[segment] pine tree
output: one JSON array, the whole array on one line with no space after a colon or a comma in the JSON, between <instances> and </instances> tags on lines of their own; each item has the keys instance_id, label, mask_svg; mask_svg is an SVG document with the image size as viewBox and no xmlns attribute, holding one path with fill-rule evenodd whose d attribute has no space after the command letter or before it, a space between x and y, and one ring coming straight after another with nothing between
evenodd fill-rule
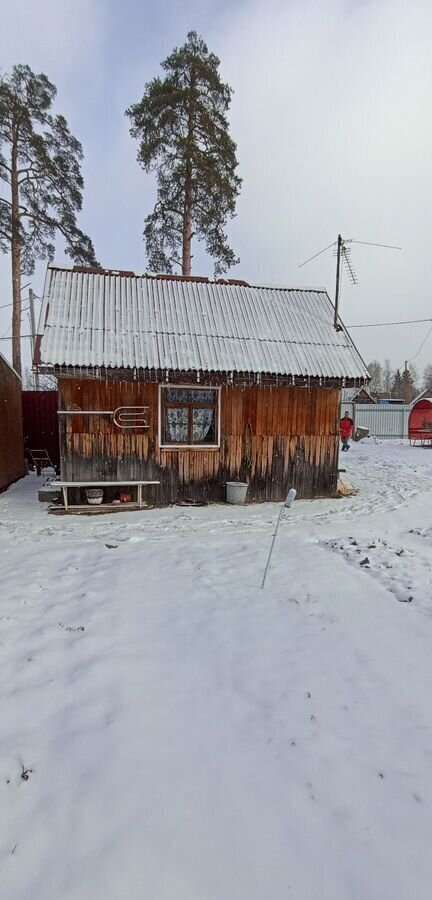
<instances>
[{"instance_id":1,"label":"pine tree","mask_svg":"<svg viewBox=\"0 0 432 900\"><path fill-rule=\"evenodd\" d=\"M424 369L423 378L423 388L426 389L432 390L432 364L428 364Z\"/></svg>"},{"instance_id":2,"label":"pine tree","mask_svg":"<svg viewBox=\"0 0 432 900\"><path fill-rule=\"evenodd\" d=\"M83 183L80 167L83 154L81 144L71 133L64 116L51 114L51 107L56 95L56 88L44 74L36 74L26 65L16 65L10 74L0 78L0 185L3 181L3 190L0 199L0 250L11 253L13 309L12 320L12 345L13 365L17 372L21 372L20 338L21 334L21 274L33 274L36 258L53 258L55 236L59 231L65 239L67 253L75 262L96 263L91 240L76 225L76 215L81 210Z\"/></svg>"},{"instance_id":3,"label":"pine tree","mask_svg":"<svg viewBox=\"0 0 432 900\"><path fill-rule=\"evenodd\" d=\"M230 105L232 89L220 80L219 60L193 30L183 46L175 49L162 64L166 77L154 79L146 85L142 99L125 111L131 122L131 135L140 141L138 161L146 172L157 171L157 200L153 211L145 220L144 236L149 265L153 271L172 273L175 265L181 266L182 274L189 277L192 267L192 240L194 236L203 241L209 254L215 262L215 275L221 274L239 261L228 244L225 228L228 219L235 215L235 205L242 181L237 174L236 146L229 134L226 114Z\"/></svg>"},{"instance_id":4,"label":"pine tree","mask_svg":"<svg viewBox=\"0 0 432 900\"><path fill-rule=\"evenodd\" d=\"M402 376L398 368L394 373L391 389L391 395L396 399L402 398L403 392L403 383Z\"/></svg>"},{"instance_id":5,"label":"pine tree","mask_svg":"<svg viewBox=\"0 0 432 900\"><path fill-rule=\"evenodd\" d=\"M415 395L415 385L413 375L408 367L403 370L402 376L402 395L404 403L410 404Z\"/></svg>"}]
</instances>

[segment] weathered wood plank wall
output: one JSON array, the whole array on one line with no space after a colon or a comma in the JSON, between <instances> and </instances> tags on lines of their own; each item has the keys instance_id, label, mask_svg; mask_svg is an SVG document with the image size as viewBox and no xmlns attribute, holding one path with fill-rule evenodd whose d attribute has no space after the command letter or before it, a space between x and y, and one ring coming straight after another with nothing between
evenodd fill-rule
<instances>
[{"instance_id":1,"label":"weathered wood plank wall","mask_svg":"<svg viewBox=\"0 0 432 900\"><path fill-rule=\"evenodd\" d=\"M61 410L77 406L82 409L113 410L119 406L145 405L150 407L149 429L145 432L124 432L119 430L108 417L78 415L60 418L61 469L63 478L82 480L112 480L124 478L145 478L161 480L160 502L167 503L186 498L216 500L225 498L225 481L240 479L249 481L248 500L282 500L291 484L296 487L299 497L329 496L335 493L337 481L339 391L320 388L278 387L223 387L221 393L221 449L160 450L158 442L158 386L153 384L62 379L59 384Z\"/></svg>"},{"instance_id":2,"label":"weathered wood plank wall","mask_svg":"<svg viewBox=\"0 0 432 900\"><path fill-rule=\"evenodd\" d=\"M21 397L21 380L0 354L0 491L25 474L24 448Z\"/></svg>"}]
</instances>

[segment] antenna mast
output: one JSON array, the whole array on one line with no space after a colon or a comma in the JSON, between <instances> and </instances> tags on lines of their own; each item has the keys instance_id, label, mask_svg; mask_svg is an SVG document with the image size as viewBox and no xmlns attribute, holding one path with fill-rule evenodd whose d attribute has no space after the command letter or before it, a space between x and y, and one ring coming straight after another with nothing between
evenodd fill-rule
<instances>
[{"instance_id":1,"label":"antenna mast","mask_svg":"<svg viewBox=\"0 0 432 900\"><path fill-rule=\"evenodd\" d=\"M341 235L339 233L337 241L337 254L336 275L336 279L334 313L334 326L335 330L340 330L341 328L338 322L339 301L340 291L340 276L341 254L343 243Z\"/></svg>"},{"instance_id":2,"label":"antenna mast","mask_svg":"<svg viewBox=\"0 0 432 900\"><path fill-rule=\"evenodd\" d=\"M343 239L339 233L337 241L324 248L299 265L299 268L310 262L332 247L335 247L334 256L335 254L337 259L336 266L336 280L335 291L334 314L334 327L336 331L342 331L343 327L339 322L339 309L341 278L341 262L345 264L347 272L352 284L358 284L357 277L351 261L351 247L347 247L347 244L362 244L390 249L402 250L399 246L360 241L353 239Z\"/></svg>"}]
</instances>

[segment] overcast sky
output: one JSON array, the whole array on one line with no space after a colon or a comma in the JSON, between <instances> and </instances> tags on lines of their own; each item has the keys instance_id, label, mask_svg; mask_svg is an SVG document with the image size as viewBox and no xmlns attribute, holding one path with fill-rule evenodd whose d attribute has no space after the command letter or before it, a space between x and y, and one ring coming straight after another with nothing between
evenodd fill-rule
<instances>
[{"instance_id":1,"label":"overcast sky","mask_svg":"<svg viewBox=\"0 0 432 900\"><path fill-rule=\"evenodd\" d=\"M62 112L84 147L85 197L80 226L92 236L98 258L105 267L145 271L146 262L142 237L143 221L154 201L154 182L140 170L136 161L136 143L130 138L124 108L141 97L145 82L159 73L159 64L175 46L183 43L189 30L196 29L221 59L221 75L235 90L230 116L231 133L238 146L240 173L244 180L236 218L229 228L231 242L241 261L231 273L252 283L325 287L333 296L335 263L331 250L300 270L297 265L342 234L346 238L401 245L402 252L353 245L353 260L360 284L343 283L341 313L346 325L432 316L430 249L432 230L432 5L431 0L260 0L178 0L37 0L22 0L15 4L1 0L0 57L3 73L19 61L45 73L59 88L55 111ZM430 326L425 325L357 330L351 332L366 360L389 357L395 367L415 355ZM0 258L0 306L10 301L9 257ZM195 274L213 274L212 262L195 248ZM432 334L416 360L420 368L432 360ZM35 293L42 294L45 267L41 264L32 280ZM0 336L10 325L10 309L0 310ZM1 352L10 356L10 341L0 341ZM56 261L66 261L59 241ZM23 315L23 333L28 333L27 314Z\"/></svg>"}]
</instances>

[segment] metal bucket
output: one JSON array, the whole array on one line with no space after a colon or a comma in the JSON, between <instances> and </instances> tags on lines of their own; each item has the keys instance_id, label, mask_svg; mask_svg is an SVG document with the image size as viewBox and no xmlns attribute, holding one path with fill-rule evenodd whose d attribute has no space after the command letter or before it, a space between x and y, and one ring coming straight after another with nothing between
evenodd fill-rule
<instances>
[{"instance_id":1,"label":"metal bucket","mask_svg":"<svg viewBox=\"0 0 432 900\"><path fill-rule=\"evenodd\" d=\"M231 504L245 504L246 498L248 487L248 483L238 482L226 482L226 501Z\"/></svg>"}]
</instances>

